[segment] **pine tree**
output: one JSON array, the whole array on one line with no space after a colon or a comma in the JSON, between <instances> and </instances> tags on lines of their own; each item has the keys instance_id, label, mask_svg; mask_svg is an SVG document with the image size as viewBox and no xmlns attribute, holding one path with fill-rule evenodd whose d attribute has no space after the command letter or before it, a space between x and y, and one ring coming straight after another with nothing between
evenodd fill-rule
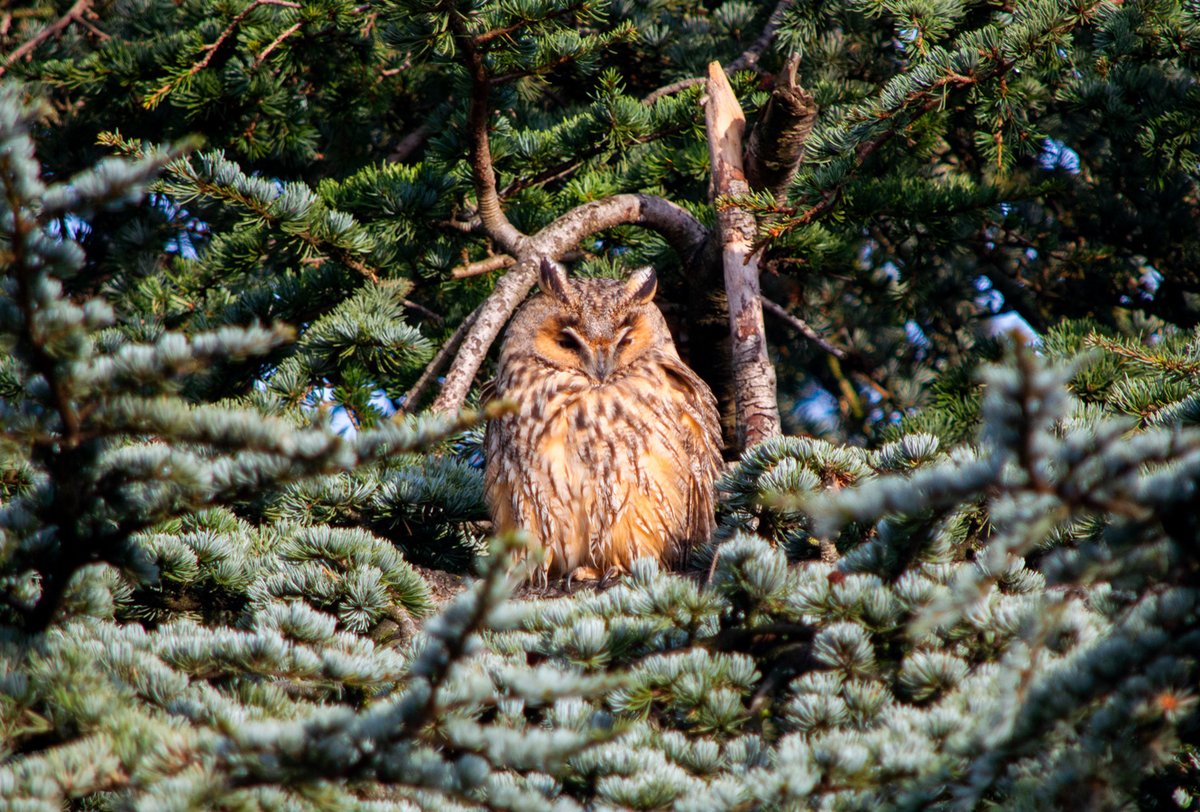
<instances>
[{"instance_id":1,"label":"pine tree","mask_svg":"<svg viewBox=\"0 0 1200 812\"><path fill-rule=\"evenodd\" d=\"M1196 9L1160 2L651 2L439 0L40 0L0 13L0 659L0 807L18 809L1171 809L1200 803L1200 523L1200 278L1197 274ZM617 275L646 262L659 268L659 301L689 359L723 396L731 422L717 533L678 574L642 562L610 588L530 596L513 561L521 536L489 539L480 481L480 422L506 406L478 402L492 337L532 285L529 260L544 254L567 260L579 275ZM727 321L762 307L784 431L748 425L743 410L750 365ZM740 105L749 122L742 155L721 155L713 130ZM447 597L442 570L473 574L459 595ZM731 274L733 231L753 227ZM1025 322L1033 342L997 326Z\"/></svg>"}]
</instances>

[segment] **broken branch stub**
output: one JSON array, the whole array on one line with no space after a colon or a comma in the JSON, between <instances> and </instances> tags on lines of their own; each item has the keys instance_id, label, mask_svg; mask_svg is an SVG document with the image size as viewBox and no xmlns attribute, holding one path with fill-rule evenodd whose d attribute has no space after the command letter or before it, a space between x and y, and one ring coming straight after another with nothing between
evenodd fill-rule
<instances>
[{"instance_id":1,"label":"broken branch stub","mask_svg":"<svg viewBox=\"0 0 1200 812\"><path fill-rule=\"evenodd\" d=\"M796 72L799 61L798 56L791 56L776 78L776 83L769 99L751 133L745 151L745 172L747 181L752 189L770 191L777 201L786 200L789 185L803 160L806 144L816 119L818 108L811 95L796 83Z\"/></svg>"}]
</instances>

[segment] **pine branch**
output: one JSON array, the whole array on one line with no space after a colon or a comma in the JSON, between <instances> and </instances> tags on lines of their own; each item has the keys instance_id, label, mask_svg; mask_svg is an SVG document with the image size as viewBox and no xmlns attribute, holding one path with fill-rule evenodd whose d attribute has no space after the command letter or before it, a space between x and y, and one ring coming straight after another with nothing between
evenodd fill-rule
<instances>
[{"instance_id":1,"label":"pine branch","mask_svg":"<svg viewBox=\"0 0 1200 812\"><path fill-rule=\"evenodd\" d=\"M186 74L169 81L152 93L143 103L147 109L153 109L186 78L193 76L208 66L216 53L243 20L256 9L263 6L278 6L294 9L302 8L301 4L288 0L254 0L233 18L213 43L204 46L202 57L190 66Z\"/></svg>"},{"instance_id":2,"label":"pine branch","mask_svg":"<svg viewBox=\"0 0 1200 812\"><path fill-rule=\"evenodd\" d=\"M795 0L780 0L772 12L762 32L751 46L726 67L726 72L730 74L749 69L757 69L758 61L773 41L784 16L789 8L794 5ZM694 77L675 82L654 90L641 101L644 105L651 106L659 99L708 82L706 77Z\"/></svg>"},{"instance_id":3,"label":"pine branch","mask_svg":"<svg viewBox=\"0 0 1200 812\"><path fill-rule=\"evenodd\" d=\"M607 143L600 141L586 148L574 151L571 158L526 178L515 178L499 191L500 199L506 199L523 190L551 182L567 176L583 165L590 159L602 154L612 147ZM629 140L628 146L650 144L678 134L683 131L683 127L672 127Z\"/></svg>"},{"instance_id":4,"label":"pine branch","mask_svg":"<svg viewBox=\"0 0 1200 812\"><path fill-rule=\"evenodd\" d=\"M257 55L252 65L253 69L259 67L273 51L287 39L302 28L304 22L297 22L282 32L282 33Z\"/></svg>"},{"instance_id":5,"label":"pine branch","mask_svg":"<svg viewBox=\"0 0 1200 812\"><path fill-rule=\"evenodd\" d=\"M168 173L184 181L190 187L183 193L202 195L223 201L232 202L244 207L263 221L277 227L283 219L269 208L271 204L234 186L223 185L204 177L187 159L173 162L167 166ZM371 282L379 285L381 279L378 270L360 259L351 249L328 240L308 228L290 228L286 230L287 236L296 237L314 249L355 271ZM142 157L141 149L122 140L118 133L102 133L98 140L102 144L116 148L122 155ZM219 158L218 164L232 167L241 176L240 168L223 158Z\"/></svg>"},{"instance_id":6,"label":"pine branch","mask_svg":"<svg viewBox=\"0 0 1200 812\"><path fill-rule=\"evenodd\" d=\"M73 404L65 381L58 373L58 363L46 348L36 328L37 321L34 283L27 253L28 241L38 225L22 216L23 200L14 182L15 178L7 155L0 155L0 176L3 180L7 202L11 213L12 229L10 241L18 304L24 341L34 371L44 379L52 394L52 401L62 423L64 444L69 450L77 447L80 440L80 420Z\"/></svg>"}]
</instances>

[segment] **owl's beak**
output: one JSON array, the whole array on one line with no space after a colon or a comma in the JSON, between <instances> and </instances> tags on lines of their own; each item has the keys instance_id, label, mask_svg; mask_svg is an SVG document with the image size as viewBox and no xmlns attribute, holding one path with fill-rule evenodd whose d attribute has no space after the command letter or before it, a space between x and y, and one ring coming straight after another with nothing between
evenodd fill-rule
<instances>
[{"instance_id":1,"label":"owl's beak","mask_svg":"<svg viewBox=\"0 0 1200 812\"><path fill-rule=\"evenodd\" d=\"M616 367L616 348L615 344L609 347L597 347L591 356L590 372L593 378L600 382L604 382Z\"/></svg>"}]
</instances>

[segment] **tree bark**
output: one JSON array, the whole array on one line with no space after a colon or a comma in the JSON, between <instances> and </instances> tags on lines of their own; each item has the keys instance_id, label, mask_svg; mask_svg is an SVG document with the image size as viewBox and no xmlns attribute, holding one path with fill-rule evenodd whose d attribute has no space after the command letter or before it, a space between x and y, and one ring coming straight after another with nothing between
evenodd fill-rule
<instances>
[{"instance_id":1,"label":"tree bark","mask_svg":"<svg viewBox=\"0 0 1200 812\"><path fill-rule=\"evenodd\" d=\"M717 220L729 311L738 431L739 451L780 434L780 420L776 394L775 371L768 357L759 284L759 263L753 248L757 230L754 215L727 198L748 195L751 190L744 174L742 160L745 117L720 65L714 61L709 67L707 86L706 121L712 169L712 190L717 209Z\"/></svg>"}]
</instances>

